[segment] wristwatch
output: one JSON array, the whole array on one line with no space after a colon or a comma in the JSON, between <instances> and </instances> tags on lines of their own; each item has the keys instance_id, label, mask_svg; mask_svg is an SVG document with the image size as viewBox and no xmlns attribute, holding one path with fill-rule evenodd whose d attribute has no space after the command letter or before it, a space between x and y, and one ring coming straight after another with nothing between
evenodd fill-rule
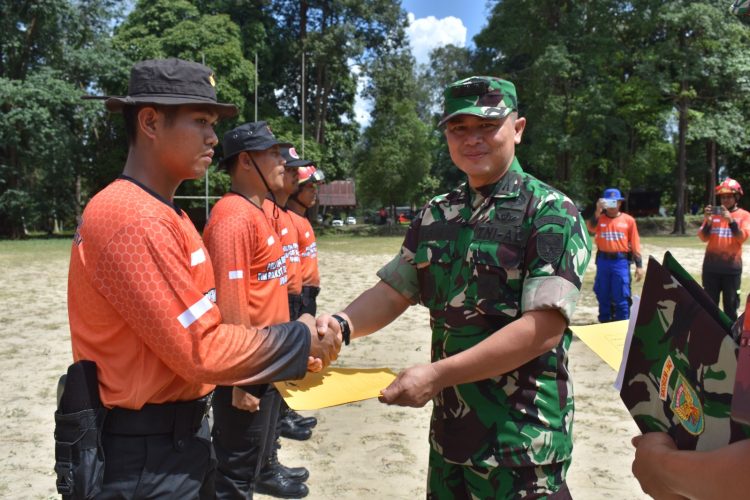
<instances>
[{"instance_id":1,"label":"wristwatch","mask_svg":"<svg viewBox=\"0 0 750 500\"><path fill-rule=\"evenodd\" d=\"M344 344L349 346L350 342L350 338L351 330L349 322L345 319L339 315L335 314L331 316L336 319L339 324L340 329L342 334Z\"/></svg>"}]
</instances>

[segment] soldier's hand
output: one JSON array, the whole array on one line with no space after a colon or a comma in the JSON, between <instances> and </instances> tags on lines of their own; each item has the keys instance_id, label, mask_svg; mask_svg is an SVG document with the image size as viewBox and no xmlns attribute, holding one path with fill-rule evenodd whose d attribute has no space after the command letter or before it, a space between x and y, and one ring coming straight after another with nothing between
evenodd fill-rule
<instances>
[{"instance_id":1,"label":"soldier's hand","mask_svg":"<svg viewBox=\"0 0 750 500\"><path fill-rule=\"evenodd\" d=\"M438 374L432 364L416 365L401 372L397 377L389 386L382 390L378 400L389 405L394 405L416 407L421 407L431 400L438 393L441 388L438 383Z\"/></svg>"},{"instance_id":2,"label":"soldier's hand","mask_svg":"<svg viewBox=\"0 0 750 500\"><path fill-rule=\"evenodd\" d=\"M713 214L713 208L711 205L707 205L704 209L704 220L711 220L711 218Z\"/></svg>"},{"instance_id":3,"label":"soldier's hand","mask_svg":"<svg viewBox=\"0 0 750 500\"><path fill-rule=\"evenodd\" d=\"M259 411L260 406L260 399L255 397L242 389L238 387L233 387L232 396L232 405L238 409L253 412Z\"/></svg>"},{"instance_id":4,"label":"soldier's hand","mask_svg":"<svg viewBox=\"0 0 750 500\"><path fill-rule=\"evenodd\" d=\"M676 494L669 489L661 477L662 464L668 460L671 452L677 450L675 443L668 434L660 432L652 432L632 438L632 444L636 449L635 458L632 465L632 471L644 492L656 499L670 500L683 499L681 495Z\"/></svg>"},{"instance_id":5,"label":"soldier's hand","mask_svg":"<svg viewBox=\"0 0 750 500\"><path fill-rule=\"evenodd\" d=\"M341 346L341 333L337 321L328 315L326 320L320 318L326 318L325 314L316 321L308 314L304 314L313 321L313 326L311 330L311 351L310 355L320 360L323 368L328 366L337 359Z\"/></svg>"},{"instance_id":6,"label":"soldier's hand","mask_svg":"<svg viewBox=\"0 0 750 500\"><path fill-rule=\"evenodd\" d=\"M343 334L339 323L332 315L326 314L321 314L316 320L316 327L319 335L326 335L331 329L338 338L339 346L340 351L340 346L343 341Z\"/></svg>"},{"instance_id":7,"label":"soldier's hand","mask_svg":"<svg viewBox=\"0 0 750 500\"><path fill-rule=\"evenodd\" d=\"M643 267L636 267L635 272L635 281L637 282L641 281L644 277L645 275L645 271Z\"/></svg>"}]
</instances>

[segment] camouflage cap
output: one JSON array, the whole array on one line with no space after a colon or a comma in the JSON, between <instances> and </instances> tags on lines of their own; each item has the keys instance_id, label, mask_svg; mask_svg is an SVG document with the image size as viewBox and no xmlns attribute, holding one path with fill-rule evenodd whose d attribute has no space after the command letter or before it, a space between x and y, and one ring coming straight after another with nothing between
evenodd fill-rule
<instances>
[{"instance_id":1,"label":"camouflage cap","mask_svg":"<svg viewBox=\"0 0 750 500\"><path fill-rule=\"evenodd\" d=\"M512 82L495 77L481 76L473 76L452 83L444 90L444 112L438 126L442 126L449 120L455 116L465 114L494 119L503 118L518 109L516 90Z\"/></svg>"},{"instance_id":2,"label":"camouflage cap","mask_svg":"<svg viewBox=\"0 0 750 500\"><path fill-rule=\"evenodd\" d=\"M740 19L743 23L750 24L750 0L737 0L733 2L729 10Z\"/></svg>"}]
</instances>

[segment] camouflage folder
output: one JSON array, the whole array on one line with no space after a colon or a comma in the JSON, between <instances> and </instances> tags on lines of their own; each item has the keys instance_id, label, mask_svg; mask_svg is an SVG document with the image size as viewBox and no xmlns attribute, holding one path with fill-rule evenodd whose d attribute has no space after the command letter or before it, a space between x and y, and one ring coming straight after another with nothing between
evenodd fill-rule
<instances>
[{"instance_id":1,"label":"camouflage folder","mask_svg":"<svg viewBox=\"0 0 750 500\"><path fill-rule=\"evenodd\" d=\"M706 292L679 263L669 251L664 254L663 265L670 273L691 295L706 312L714 318L719 326L724 330L727 335L731 335L732 320L715 304Z\"/></svg>"},{"instance_id":2,"label":"camouflage folder","mask_svg":"<svg viewBox=\"0 0 750 500\"><path fill-rule=\"evenodd\" d=\"M733 419L744 424L750 424L750 295L748 298L745 310L741 318L742 322L742 328L739 340L739 346L735 382L731 410L731 414Z\"/></svg>"},{"instance_id":3,"label":"camouflage folder","mask_svg":"<svg viewBox=\"0 0 750 500\"><path fill-rule=\"evenodd\" d=\"M650 258L624 375L621 397L642 432L664 431L671 435L680 449L709 450L750 436L750 428L732 420L730 413L737 361L737 344L713 315L679 282L690 277L681 276L679 281L665 266Z\"/></svg>"}]
</instances>

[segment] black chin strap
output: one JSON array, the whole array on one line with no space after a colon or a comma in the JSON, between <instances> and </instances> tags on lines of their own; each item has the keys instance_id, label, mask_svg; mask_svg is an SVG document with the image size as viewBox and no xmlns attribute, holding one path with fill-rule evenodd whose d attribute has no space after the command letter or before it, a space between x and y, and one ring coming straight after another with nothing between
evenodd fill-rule
<instances>
[{"instance_id":1,"label":"black chin strap","mask_svg":"<svg viewBox=\"0 0 750 500\"><path fill-rule=\"evenodd\" d=\"M273 209L272 215L274 219L278 219L279 215L278 211L278 207L275 196L273 192L270 188L268 184L259 167L251 154L247 154L251 159L251 160L267 191L270 195L274 206Z\"/></svg>"}]
</instances>

